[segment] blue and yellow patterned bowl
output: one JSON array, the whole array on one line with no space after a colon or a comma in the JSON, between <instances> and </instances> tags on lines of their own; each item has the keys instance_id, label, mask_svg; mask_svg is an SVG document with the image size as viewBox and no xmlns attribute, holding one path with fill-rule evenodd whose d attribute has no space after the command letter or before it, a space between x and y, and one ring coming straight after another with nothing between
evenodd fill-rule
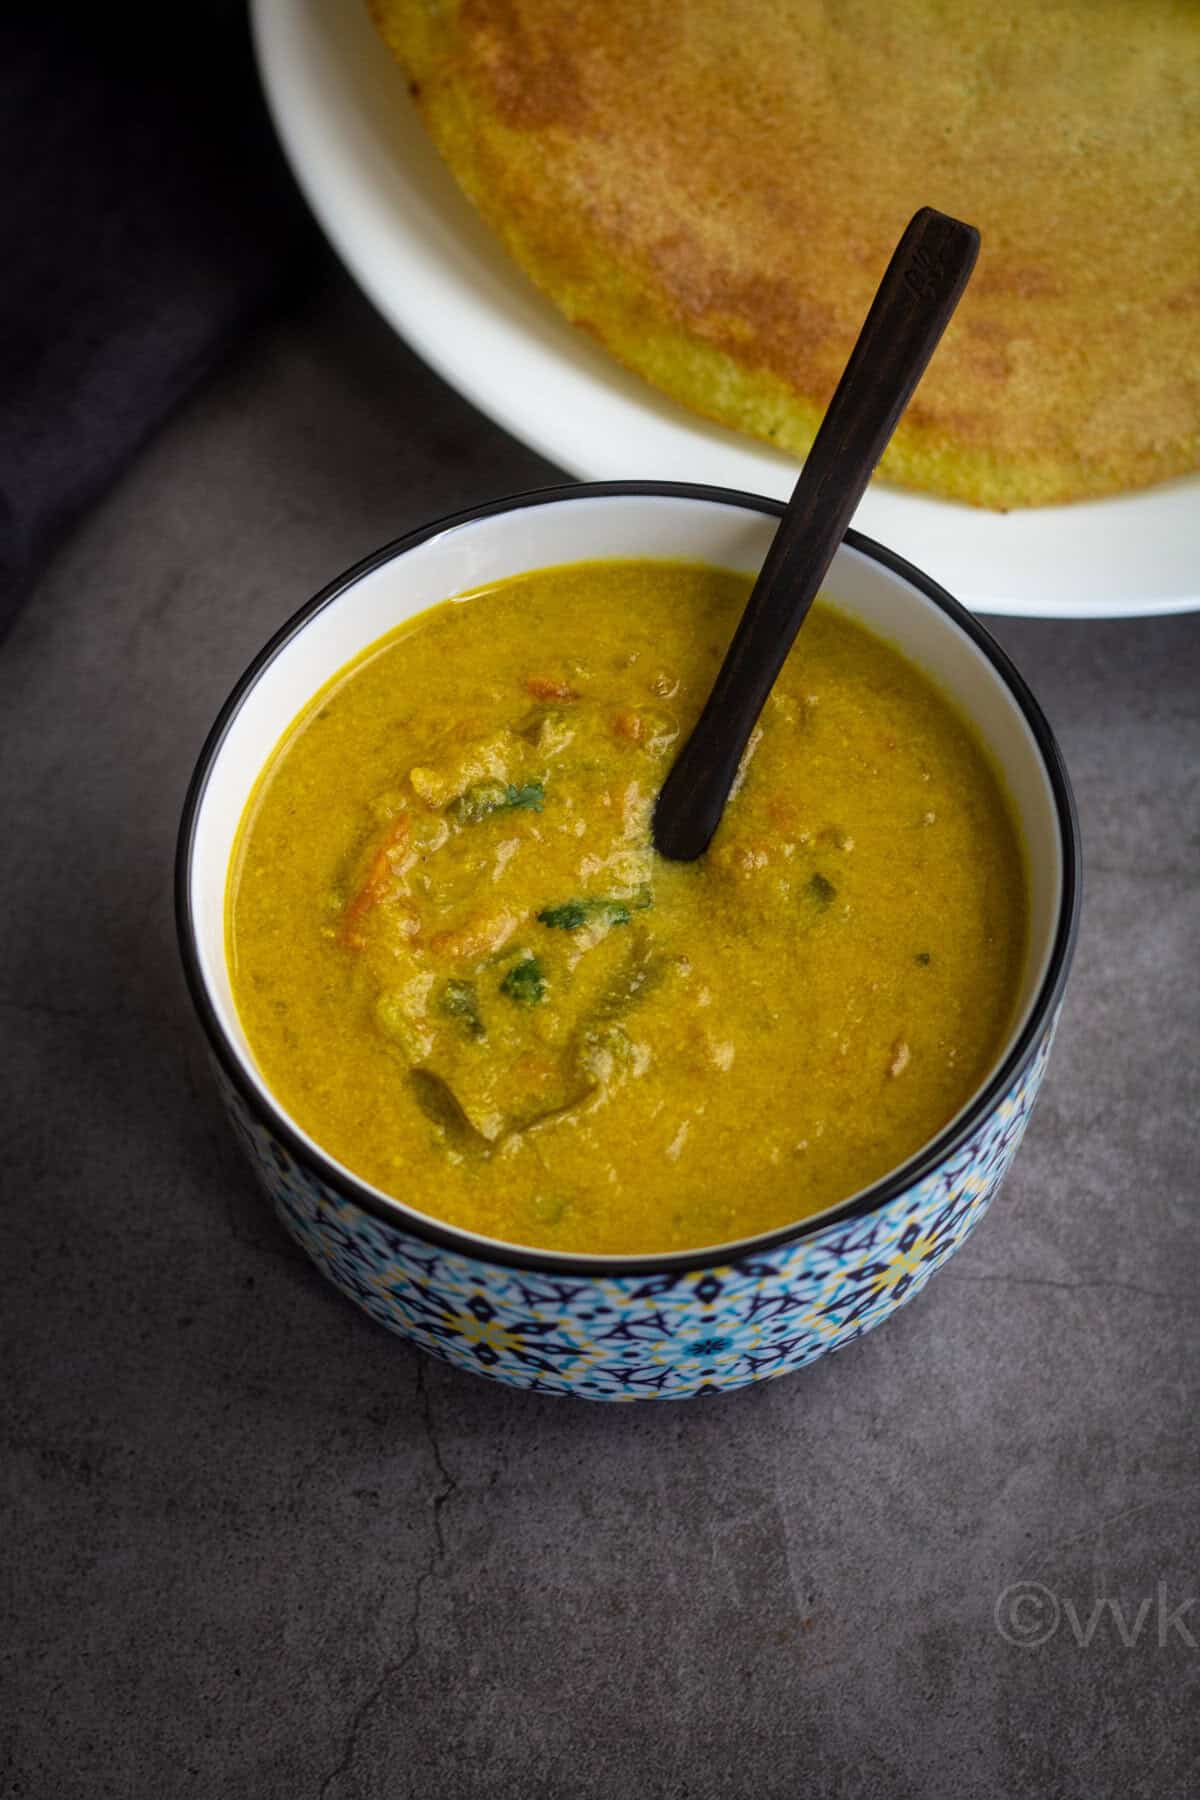
<instances>
[{"instance_id":1,"label":"blue and yellow patterned bowl","mask_svg":"<svg viewBox=\"0 0 1200 1800\"><path fill-rule=\"evenodd\" d=\"M238 821L261 766L293 717L334 671L407 616L453 594L532 568L595 557L641 555L695 559L752 572L760 565L782 507L752 495L664 483L616 483L549 490L471 510L396 541L323 590L285 625L237 683L202 752L185 804L177 862L177 916L184 965L230 1118L284 1225L321 1271L373 1318L445 1360L515 1386L598 1399L676 1398L725 1390L784 1373L857 1338L915 1295L975 1226L997 1190L1024 1132L1046 1065L1076 932L1079 891L1078 831L1069 783L1053 735L1025 683L982 626L929 579L870 540L849 532L826 581L825 596L893 643L934 678L973 722L1003 774L1028 849L1032 934L1013 1030L985 1082L939 1136L888 1177L813 1220L754 1239L667 1257L581 1259L481 1238L438 1222L435 1194L384 1195L335 1162L284 1113L260 1078L236 1014L225 960L223 914L226 874Z\"/></svg>"}]
</instances>

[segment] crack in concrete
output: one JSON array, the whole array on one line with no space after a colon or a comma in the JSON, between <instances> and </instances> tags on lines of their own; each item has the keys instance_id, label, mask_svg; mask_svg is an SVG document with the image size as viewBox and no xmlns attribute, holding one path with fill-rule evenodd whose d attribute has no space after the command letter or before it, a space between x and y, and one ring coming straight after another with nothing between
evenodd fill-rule
<instances>
[{"instance_id":1,"label":"crack in concrete","mask_svg":"<svg viewBox=\"0 0 1200 1800\"><path fill-rule=\"evenodd\" d=\"M1032 1551L1022 1564L1021 1574L1032 1567L1044 1567L1050 1557L1094 1537L1099 1539L1110 1528L1145 1512L1190 1496L1200 1490L1200 1484L1191 1483L1127 1507L1094 1522L1065 1538L1056 1540L1041 1550Z\"/></svg>"},{"instance_id":2,"label":"crack in concrete","mask_svg":"<svg viewBox=\"0 0 1200 1800\"><path fill-rule=\"evenodd\" d=\"M364 1721L379 1699L390 1680L404 1668L415 1652L415 1648L399 1662L385 1667L377 1683L355 1710L348 1728L345 1745L339 1762L323 1780L319 1794L319 1800L325 1800L334 1782L347 1771L353 1758L358 1736ZM419 1605L420 1582L418 1582L417 1592Z\"/></svg>"},{"instance_id":3,"label":"crack in concrete","mask_svg":"<svg viewBox=\"0 0 1200 1800\"><path fill-rule=\"evenodd\" d=\"M421 1623L425 1590L447 1555L441 1512L457 1491L459 1483L449 1472L444 1461L433 1414L427 1380L429 1359L423 1351L417 1350L416 1391L420 1404L420 1416L441 1486L432 1499L433 1544L428 1562L417 1576L413 1588L413 1600L406 1626L409 1643L404 1655L396 1661L385 1666L374 1686L354 1710L347 1728L342 1752L338 1762L322 1781L317 1800L326 1800L335 1781L350 1769L363 1726L391 1682L403 1673L422 1650Z\"/></svg>"},{"instance_id":4,"label":"crack in concrete","mask_svg":"<svg viewBox=\"0 0 1200 1800\"><path fill-rule=\"evenodd\" d=\"M422 1418L435 1465L443 1484L441 1491L434 1496L432 1513L438 1561L445 1558L445 1542L441 1516L442 1510L457 1490L458 1482L449 1472L444 1461L432 1411L427 1379L429 1359L420 1350L417 1374L417 1392L421 1400Z\"/></svg>"},{"instance_id":5,"label":"crack in concrete","mask_svg":"<svg viewBox=\"0 0 1200 1800\"><path fill-rule=\"evenodd\" d=\"M1156 1290L1121 1281L1101 1279L1075 1282L1002 1273L996 1274L968 1274L956 1271L947 1271L943 1277L947 1282L1038 1287L1074 1292L1082 1292L1108 1289L1132 1293L1147 1298L1193 1303L1195 1296L1170 1290Z\"/></svg>"}]
</instances>

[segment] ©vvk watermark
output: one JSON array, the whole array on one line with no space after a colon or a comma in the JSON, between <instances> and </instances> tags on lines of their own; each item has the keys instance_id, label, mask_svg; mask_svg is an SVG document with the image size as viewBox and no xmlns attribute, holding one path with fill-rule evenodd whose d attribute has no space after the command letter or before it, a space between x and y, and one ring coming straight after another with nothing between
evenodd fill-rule
<instances>
[{"instance_id":1,"label":"\u00a9vvk watermark","mask_svg":"<svg viewBox=\"0 0 1200 1800\"><path fill-rule=\"evenodd\" d=\"M1147 1642L1163 1648L1176 1643L1193 1650L1198 1647L1196 1632L1200 1627L1196 1596L1188 1597L1173 1604L1165 1580L1158 1580L1156 1592L1128 1603L1109 1597L1098 1597L1086 1606L1077 1606L1072 1597L1060 1596L1039 1581L1019 1580L1006 1587L995 1600L994 1617L998 1632L1011 1644L1032 1649L1045 1644L1065 1627L1082 1649L1098 1641L1116 1641L1128 1650Z\"/></svg>"}]
</instances>

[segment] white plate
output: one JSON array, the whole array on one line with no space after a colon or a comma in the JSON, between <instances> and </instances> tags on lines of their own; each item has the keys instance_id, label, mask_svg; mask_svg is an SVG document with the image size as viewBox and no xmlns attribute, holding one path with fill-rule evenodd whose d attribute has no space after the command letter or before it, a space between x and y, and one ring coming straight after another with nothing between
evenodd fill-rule
<instances>
[{"instance_id":1,"label":"white plate","mask_svg":"<svg viewBox=\"0 0 1200 1800\"><path fill-rule=\"evenodd\" d=\"M562 319L507 258L460 194L418 122L403 76L370 23L363 0L253 0L254 35L268 100L293 170L323 228L355 278L390 323L441 375L507 430L580 479L657 478L705 482L787 497L797 466L772 450L693 417L616 364ZM1183 611L1200 607L1200 476L1136 494L1070 506L994 514L872 483L858 510L854 524L921 567L976 611L1051 617L1111 617Z\"/></svg>"}]
</instances>

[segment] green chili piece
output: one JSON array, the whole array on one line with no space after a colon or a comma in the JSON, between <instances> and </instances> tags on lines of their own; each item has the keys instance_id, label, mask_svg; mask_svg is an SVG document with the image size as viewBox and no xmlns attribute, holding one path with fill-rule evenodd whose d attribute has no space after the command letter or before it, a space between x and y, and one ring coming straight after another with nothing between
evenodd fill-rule
<instances>
[{"instance_id":1,"label":"green chili piece","mask_svg":"<svg viewBox=\"0 0 1200 1800\"><path fill-rule=\"evenodd\" d=\"M805 886L805 893L821 911L827 909L835 897L837 890L834 884L819 872L813 872Z\"/></svg>"},{"instance_id":2,"label":"green chili piece","mask_svg":"<svg viewBox=\"0 0 1200 1800\"><path fill-rule=\"evenodd\" d=\"M598 922L612 926L629 924L631 917L630 903L611 899L575 899L557 906L546 908L537 914L538 921L549 928L573 932L586 924ZM652 902L639 896L631 905L640 908Z\"/></svg>"},{"instance_id":3,"label":"green chili piece","mask_svg":"<svg viewBox=\"0 0 1200 1800\"><path fill-rule=\"evenodd\" d=\"M541 812L544 798L544 788L542 782L534 781L518 786L495 780L487 780L470 784L453 804L451 810L461 824L476 824L496 812L506 810L523 810Z\"/></svg>"},{"instance_id":4,"label":"green chili piece","mask_svg":"<svg viewBox=\"0 0 1200 1800\"><path fill-rule=\"evenodd\" d=\"M459 979L451 979L446 982L440 997L440 1009L448 1017L458 1022L467 1037L478 1040L486 1038L486 1028L480 1015L475 987L472 982Z\"/></svg>"},{"instance_id":5,"label":"green chili piece","mask_svg":"<svg viewBox=\"0 0 1200 1800\"><path fill-rule=\"evenodd\" d=\"M527 1006L539 1005L547 998L547 985L540 962L536 956L527 956L512 967L500 983L500 992L516 1003Z\"/></svg>"}]
</instances>

